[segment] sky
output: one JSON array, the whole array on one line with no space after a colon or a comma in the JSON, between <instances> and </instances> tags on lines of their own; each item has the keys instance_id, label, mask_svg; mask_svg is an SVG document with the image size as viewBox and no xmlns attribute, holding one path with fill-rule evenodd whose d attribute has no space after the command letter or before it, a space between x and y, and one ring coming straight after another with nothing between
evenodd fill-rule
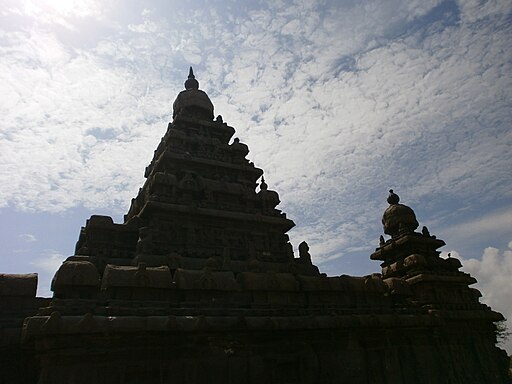
<instances>
[{"instance_id":1,"label":"sky","mask_svg":"<svg viewBox=\"0 0 512 384\"><path fill-rule=\"evenodd\" d=\"M119 223L144 180L143 174L172 116L172 104L192 66L202 89L209 94L216 110L250 149L249 159L264 170L266 183L280 194L281 208L297 225L289 233L294 249L306 239L314 262L328 275L364 275L381 271L378 262L369 259L383 233L381 219L390 187L415 211L419 222L448 244L440 250L462 259L463 269L477 278L483 301L512 320L512 99L512 4L509 0L267 1L190 1L0 0L0 241L2 245L0 273L39 273L38 295L49 296L52 275L66 257L73 255L80 228L93 213L111 216ZM502 344L512 354L511 339Z\"/></svg>"}]
</instances>

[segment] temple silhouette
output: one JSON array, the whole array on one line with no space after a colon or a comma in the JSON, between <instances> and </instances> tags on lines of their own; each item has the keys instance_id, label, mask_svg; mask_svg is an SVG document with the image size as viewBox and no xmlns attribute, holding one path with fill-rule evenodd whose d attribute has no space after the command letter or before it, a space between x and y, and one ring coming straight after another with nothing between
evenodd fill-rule
<instances>
[{"instance_id":1,"label":"temple silhouette","mask_svg":"<svg viewBox=\"0 0 512 384\"><path fill-rule=\"evenodd\" d=\"M52 284L53 298L35 298L37 275L0 275L1 330L0 383L106 383L323 383L447 383L510 383L507 354L496 346L497 323L504 318L479 301L480 293L470 286L477 280L460 270L461 264L457 258L441 258L438 249L446 243L419 226L413 209L400 203L398 195L389 190L388 207L381 218L385 235L370 258L381 262L381 272L365 276L325 276L312 262L307 243L302 241L295 256L287 233L295 224L277 207L281 198L264 181L263 172L247 159L248 146L235 137L235 130L215 114L213 104L199 86L191 67L185 87L173 103L173 119L144 172L146 181L133 199L121 225L106 216L92 215L80 230L74 256L68 257L56 272Z\"/></svg>"}]
</instances>

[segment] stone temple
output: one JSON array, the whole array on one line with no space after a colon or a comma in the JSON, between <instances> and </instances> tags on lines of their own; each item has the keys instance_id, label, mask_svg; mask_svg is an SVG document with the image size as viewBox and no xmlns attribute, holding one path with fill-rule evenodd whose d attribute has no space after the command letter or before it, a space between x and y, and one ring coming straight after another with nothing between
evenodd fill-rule
<instances>
[{"instance_id":1,"label":"stone temple","mask_svg":"<svg viewBox=\"0 0 512 384\"><path fill-rule=\"evenodd\" d=\"M214 115L214 107L207 94L201 90L192 70L173 106L173 119L145 171L146 179L120 225L107 216L91 216L80 231L75 253L58 268L52 283L53 299L35 298L36 275L0 275L0 383L62 384L67 383L254 383L398 383L510 383L507 354L496 346L497 323L504 318L479 301L480 292L470 287L477 280L460 270L461 262L454 258L441 258L438 249L445 244L424 227L421 231L413 209L399 202L399 197L391 190L382 220L386 236L370 258L381 262L381 272L361 277L343 275L328 277L313 266L306 241L301 244L295 257L287 233L295 223L277 208L281 197L264 182L263 171L247 160L248 146L233 136L236 130Z\"/></svg>"}]
</instances>

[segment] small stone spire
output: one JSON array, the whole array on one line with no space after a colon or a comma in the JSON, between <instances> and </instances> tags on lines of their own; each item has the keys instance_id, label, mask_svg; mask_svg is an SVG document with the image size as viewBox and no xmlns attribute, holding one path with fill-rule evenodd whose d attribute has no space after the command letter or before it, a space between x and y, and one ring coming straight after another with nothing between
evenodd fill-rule
<instances>
[{"instance_id":1,"label":"small stone spire","mask_svg":"<svg viewBox=\"0 0 512 384\"><path fill-rule=\"evenodd\" d=\"M260 184L260 190L267 190L268 188L268 186L265 181L263 176L262 175L262 180Z\"/></svg>"},{"instance_id":2,"label":"small stone spire","mask_svg":"<svg viewBox=\"0 0 512 384\"><path fill-rule=\"evenodd\" d=\"M387 202L391 205L394 205L399 203L399 196L393 192L393 189L390 189L389 192L389 194L387 198Z\"/></svg>"},{"instance_id":3,"label":"small stone spire","mask_svg":"<svg viewBox=\"0 0 512 384\"><path fill-rule=\"evenodd\" d=\"M196 89L196 91L199 87L199 82L196 80L194 75L192 66L190 66L188 78L185 82L184 85L186 90L192 89Z\"/></svg>"}]
</instances>

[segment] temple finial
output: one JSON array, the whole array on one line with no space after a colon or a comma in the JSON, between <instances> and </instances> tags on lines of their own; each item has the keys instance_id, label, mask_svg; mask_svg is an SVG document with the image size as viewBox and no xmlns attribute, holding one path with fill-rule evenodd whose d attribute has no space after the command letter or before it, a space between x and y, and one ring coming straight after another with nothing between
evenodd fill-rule
<instances>
[{"instance_id":1,"label":"temple finial","mask_svg":"<svg viewBox=\"0 0 512 384\"><path fill-rule=\"evenodd\" d=\"M389 192L388 199L387 197L387 202L392 205L400 203L399 202L399 196L394 193L393 189L390 189Z\"/></svg>"},{"instance_id":2,"label":"temple finial","mask_svg":"<svg viewBox=\"0 0 512 384\"><path fill-rule=\"evenodd\" d=\"M262 177L260 185L260 190L266 190L268 189L268 185L267 185L263 176Z\"/></svg>"},{"instance_id":3,"label":"temple finial","mask_svg":"<svg viewBox=\"0 0 512 384\"><path fill-rule=\"evenodd\" d=\"M390 188L387 201L390 205L383 214L382 221L384 228L384 233L391 236L393 238L406 234L413 233L418 227L418 223L413 209L405 205L399 203L400 200L398 195Z\"/></svg>"},{"instance_id":4,"label":"temple finial","mask_svg":"<svg viewBox=\"0 0 512 384\"><path fill-rule=\"evenodd\" d=\"M195 89L196 91L199 87L199 84L194 75L192 66L190 66L189 72L188 79L186 80L184 85L186 90Z\"/></svg>"}]
</instances>

